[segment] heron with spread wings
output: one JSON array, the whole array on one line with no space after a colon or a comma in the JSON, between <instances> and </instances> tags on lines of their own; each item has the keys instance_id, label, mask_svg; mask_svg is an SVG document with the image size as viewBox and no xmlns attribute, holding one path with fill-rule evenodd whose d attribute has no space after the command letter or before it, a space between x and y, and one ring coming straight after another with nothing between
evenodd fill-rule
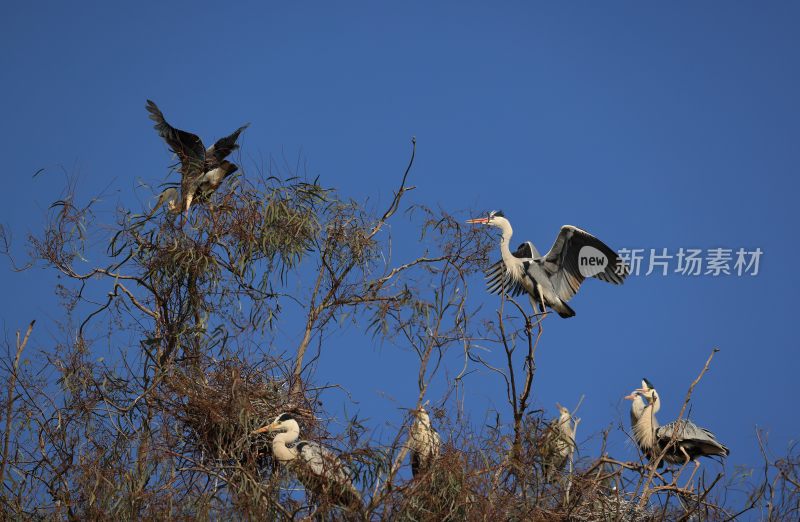
<instances>
[{"instance_id":1,"label":"heron with spread wings","mask_svg":"<svg viewBox=\"0 0 800 522\"><path fill-rule=\"evenodd\" d=\"M470 219L467 223L482 224L499 228L502 233L500 245L502 259L491 266L487 271L487 288L491 294L505 292L513 297L527 292L536 315L550 307L563 318L573 317L576 313L567 303L576 293L585 279L591 277L616 285L622 284L630 271L628 267L611 248L590 233L571 225L563 225L551 248L545 255L541 255L531 242L524 242L513 254L509 246L513 231L510 222L501 211L492 211L485 217Z\"/></svg>"},{"instance_id":2,"label":"heron with spread wings","mask_svg":"<svg viewBox=\"0 0 800 522\"><path fill-rule=\"evenodd\" d=\"M172 127L166 120L162 112L153 101L147 99L146 108L155 124L154 128L180 161L181 178L179 199L177 188L171 187L162 192L156 205L150 215L162 204L167 203L169 211L173 213L188 212L193 201L200 197L207 197L217 189L225 178L237 170L238 166L225 158L238 148L237 140L240 134L249 124L240 127L231 134L216 141L212 146L205 148L201 139L195 134Z\"/></svg>"}]
</instances>

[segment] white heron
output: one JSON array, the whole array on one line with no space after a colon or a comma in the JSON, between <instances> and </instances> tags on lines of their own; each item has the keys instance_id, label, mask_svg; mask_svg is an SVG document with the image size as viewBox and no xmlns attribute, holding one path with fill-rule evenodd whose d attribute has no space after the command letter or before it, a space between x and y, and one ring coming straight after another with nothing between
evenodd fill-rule
<instances>
[{"instance_id":1,"label":"white heron","mask_svg":"<svg viewBox=\"0 0 800 522\"><path fill-rule=\"evenodd\" d=\"M501 211L492 211L485 217L470 219L467 223L488 225L500 228L502 232L500 247L502 259L491 266L487 271L487 289L492 293L506 292L513 297L527 292L535 313L546 312L547 307L554 309L562 318L572 317L576 314L567 303L577 292L586 277L592 277L614 284L622 284L630 270L614 251L599 239L587 232L571 225L563 225L549 252L542 256L531 242L524 242L513 254L509 246L513 231L510 222Z\"/></svg>"},{"instance_id":2,"label":"white heron","mask_svg":"<svg viewBox=\"0 0 800 522\"><path fill-rule=\"evenodd\" d=\"M300 426L291 413L284 413L277 416L271 424L255 430L251 434L276 433L271 444L273 457L282 464L290 465L308 491L321 495L332 502L346 509L359 512L364 508L360 494L352 482L349 471L342 461L334 453L315 442L299 440Z\"/></svg>"},{"instance_id":3,"label":"white heron","mask_svg":"<svg viewBox=\"0 0 800 522\"><path fill-rule=\"evenodd\" d=\"M576 448L576 435L578 420L573 421L571 413L566 407L556 403L559 413L559 417L555 419L549 424L546 436L546 444L543 454L543 468L546 480L550 481L557 470L563 469L569 459L573 454Z\"/></svg>"},{"instance_id":4,"label":"white heron","mask_svg":"<svg viewBox=\"0 0 800 522\"><path fill-rule=\"evenodd\" d=\"M694 461L694 469L687 483L691 482L700 464L699 457L728 457L730 450L718 441L713 433L696 425L688 419L681 419L661 426L655 416L660 409L660 397L650 381L643 379L642 386L626 398L632 401L631 416L633 436L645 455L651 460L655 458L667 449L662 459L668 463L686 466L690 461ZM647 402L642 401L642 396Z\"/></svg>"},{"instance_id":5,"label":"white heron","mask_svg":"<svg viewBox=\"0 0 800 522\"><path fill-rule=\"evenodd\" d=\"M179 158L181 165L181 199L177 201L177 190L172 188L166 190L159 196L159 202L153 211L165 201L169 202L169 210L174 213L188 212L193 200L201 195L206 197L218 188L224 179L238 169L237 165L224 159L239 146L236 142L240 134L249 124L242 126L229 135L220 139L206 150L201 139L195 134L172 127L165 119L162 112L153 101L147 100L146 108L155 123L154 127L170 148Z\"/></svg>"},{"instance_id":6,"label":"white heron","mask_svg":"<svg viewBox=\"0 0 800 522\"><path fill-rule=\"evenodd\" d=\"M414 420L410 429L408 444L410 455L412 472L412 476L416 477L428 469L433 461L438 457L441 446L441 438L437 431L432 427L429 415L423 407L417 410L413 410Z\"/></svg>"}]
</instances>

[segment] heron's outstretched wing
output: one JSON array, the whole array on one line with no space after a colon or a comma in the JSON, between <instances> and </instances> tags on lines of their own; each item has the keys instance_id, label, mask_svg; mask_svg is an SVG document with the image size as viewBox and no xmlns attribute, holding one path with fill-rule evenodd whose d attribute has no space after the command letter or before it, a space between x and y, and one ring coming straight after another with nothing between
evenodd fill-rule
<instances>
[{"instance_id":1,"label":"heron's outstretched wing","mask_svg":"<svg viewBox=\"0 0 800 522\"><path fill-rule=\"evenodd\" d=\"M150 117L155 123L154 127L170 148L178 157L183 167L184 171L193 167L202 169L206 156L205 148L200 138L195 134L172 127L165 119L162 112L153 101L147 99L146 110L150 113Z\"/></svg>"},{"instance_id":2,"label":"heron's outstretched wing","mask_svg":"<svg viewBox=\"0 0 800 522\"><path fill-rule=\"evenodd\" d=\"M500 294L503 290L512 297L516 297L526 292L520 281L512 277L502 259L489 267L486 271L486 282L489 293L496 294ZM516 257L522 259L531 259L538 255L538 252L531 242L523 242L513 254Z\"/></svg>"},{"instance_id":3,"label":"heron's outstretched wing","mask_svg":"<svg viewBox=\"0 0 800 522\"><path fill-rule=\"evenodd\" d=\"M208 168L211 169L215 168L233 151L238 148L238 144L236 142L241 132L245 130L249 125L249 123L239 128L231 134L218 140L205 152L205 156L208 162Z\"/></svg>"},{"instance_id":4,"label":"heron's outstretched wing","mask_svg":"<svg viewBox=\"0 0 800 522\"><path fill-rule=\"evenodd\" d=\"M617 253L596 237L581 229L570 225L563 225L552 247L538 262L549 273L558 297L565 301L572 298L578 290L585 278L580 271L579 262L579 254L584 247L592 247L602 253L608 259L604 270L592 276L603 281L615 284L622 284L630 269L620 259Z\"/></svg>"}]
</instances>

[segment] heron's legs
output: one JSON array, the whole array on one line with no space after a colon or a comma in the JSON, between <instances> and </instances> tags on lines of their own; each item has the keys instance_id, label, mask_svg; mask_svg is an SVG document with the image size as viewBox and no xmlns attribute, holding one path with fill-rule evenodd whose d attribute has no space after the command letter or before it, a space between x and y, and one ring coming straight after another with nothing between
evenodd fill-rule
<instances>
[{"instance_id":1,"label":"heron's legs","mask_svg":"<svg viewBox=\"0 0 800 522\"><path fill-rule=\"evenodd\" d=\"M682 471L688 465L691 460L694 464L694 468L686 484L685 489L691 490L693 488L692 483L693 478L697 471L701 463L697 460L692 460L690 456L686 451L684 447L680 446L679 447L685 458L685 462L682 468L681 467Z\"/></svg>"},{"instance_id":2,"label":"heron's legs","mask_svg":"<svg viewBox=\"0 0 800 522\"><path fill-rule=\"evenodd\" d=\"M694 488L693 487L692 481L694 476L699 468L700 464L699 460L694 460L694 468L687 483L687 484L686 488L690 490Z\"/></svg>"}]
</instances>

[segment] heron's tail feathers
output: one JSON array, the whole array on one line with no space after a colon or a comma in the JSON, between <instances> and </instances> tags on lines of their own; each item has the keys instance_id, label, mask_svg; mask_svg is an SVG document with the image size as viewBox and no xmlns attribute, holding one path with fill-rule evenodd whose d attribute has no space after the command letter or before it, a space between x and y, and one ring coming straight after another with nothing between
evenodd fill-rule
<instances>
[{"instance_id":1,"label":"heron's tail feathers","mask_svg":"<svg viewBox=\"0 0 800 522\"><path fill-rule=\"evenodd\" d=\"M563 301L560 301L551 307L563 318L568 318L572 317L576 315L575 311Z\"/></svg>"}]
</instances>

